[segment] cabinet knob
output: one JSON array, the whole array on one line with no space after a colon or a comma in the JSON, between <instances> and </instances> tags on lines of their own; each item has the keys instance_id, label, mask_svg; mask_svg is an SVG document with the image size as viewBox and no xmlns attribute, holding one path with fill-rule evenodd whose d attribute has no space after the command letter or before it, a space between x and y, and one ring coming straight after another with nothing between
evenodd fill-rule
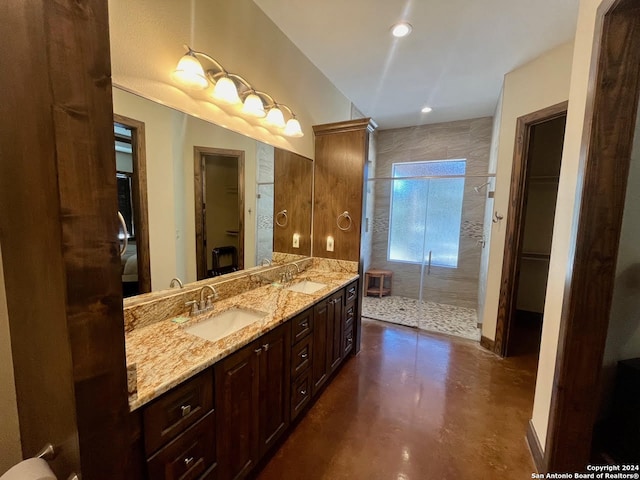
<instances>
[{"instance_id":1,"label":"cabinet knob","mask_svg":"<svg viewBox=\"0 0 640 480\"><path fill-rule=\"evenodd\" d=\"M309 324L307 320L303 321L305 322L301 322L300 326L304 328L308 328Z\"/></svg>"},{"instance_id":2,"label":"cabinet knob","mask_svg":"<svg viewBox=\"0 0 640 480\"><path fill-rule=\"evenodd\" d=\"M264 344L262 348L265 350L263 351L268 351L269 347L269 343L265 344Z\"/></svg>"},{"instance_id":3,"label":"cabinet knob","mask_svg":"<svg viewBox=\"0 0 640 480\"><path fill-rule=\"evenodd\" d=\"M307 390L305 389L304 389L300 391L300 394L304 396L305 395L307 394Z\"/></svg>"},{"instance_id":4,"label":"cabinet knob","mask_svg":"<svg viewBox=\"0 0 640 480\"><path fill-rule=\"evenodd\" d=\"M301 352L300 356L302 359L306 359L308 357L308 353L305 351L306 352Z\"/></svg>"},{"instance_id":5,"label":"cabinet knob","mask_svg":"<svg viewBox=\"0 0 640 480\"><path fill-rule=\"evenodd\" d=\"M193 463L194 459L193 455L192 457L185 458L183 461L186 467L188 467Z\"/></svg>"},{"instance_id":6,"label":"cabinet knob","mask_svg":"<svg viewBox=\"0 0 640 480\"><path fill-rule=\"evenodd\" d=\"M186 405L184 405L180 407L181 409L182 417L184 417L190 414L192 408L190 404Z\"/></svg>"}]
</instances>

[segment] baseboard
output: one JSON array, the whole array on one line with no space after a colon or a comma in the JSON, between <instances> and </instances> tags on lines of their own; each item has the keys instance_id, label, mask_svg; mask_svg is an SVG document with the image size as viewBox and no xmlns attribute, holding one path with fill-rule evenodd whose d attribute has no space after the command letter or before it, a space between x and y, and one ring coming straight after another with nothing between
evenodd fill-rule
<instances>
[{"instance_id":1,"label":"baseboard","mask_svg":"<svg viewBox=\"0 0 640 480\"><path fill-rule=\"evenodd\" d=\"M534 462L534 464L538 473L544 473L544 453L539 441L539 439L531 420L529 420L528 427L526 433L526 438L528 446Z\"/></svg>"},{"instance_id":2,"label":"baseboard","mask_svg":"<svg viewBox=\"0 0 640 480\"><path fill-rule=\"evenodd\" d=\"M495 343L495 341L488 338L484 336L482 336L480 341L480 345L484 348L492 352L494 351Z\"/></svg>"}]
</instances>

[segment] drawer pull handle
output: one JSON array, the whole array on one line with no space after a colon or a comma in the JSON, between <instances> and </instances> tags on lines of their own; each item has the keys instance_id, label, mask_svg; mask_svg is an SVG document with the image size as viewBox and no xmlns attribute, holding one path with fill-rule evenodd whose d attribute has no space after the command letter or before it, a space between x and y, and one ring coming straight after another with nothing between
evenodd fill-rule
<instances>
[{"instance_id":1,"label":"drawer pull handle","mask_svg":"<svg viewBox=\"0 0 640 480\"><path fill-rule=\"evenodd\" d=\"M265 350L263 351L268 351L269 349L269 343L265 344L264 344L262 348Z\"/></svg>"},{"instance_id":2,"label":"drawer pull handle","mask_svg":"<svg viewBox=\"0 0 640 480\"><path fill-rule=\"evenodd\" d=\"M308 358L308 354L305 350L305 352L301 352L300 356L303 360L304 359Z\"/></svg>"},{"instance_id":3,"label":"drawer pull handle","mask_svg":"<svg viewBox=\"0 0 640 480\"><path fill-rule=\"evenodd\" d=\"M188 457L183 460L186 467L188 468L194 460L194 457Z\"/></svg>"},{"instance_id":4,"label":"drawer pull handle","mask_svg":"<svg viewBox=\"0 0 640 480\"><path fill-rule=\"evenodd\" d=\"M190 404L186 405L181 406L181 409L182 417L185 417L191 413L192 408Z\"/></svg>"},{"instance_id":5,"label":"drawer pull handle","mask_svg":"<svg viewBox=\"0 0 640 480\"><path fill-rule=\"evenodd\" d=\"M300 394L303 396L307 394L307 390L305 389L304 389L300 391Z\"/></svg>"},{"instance_id":6,"label":"drawer pull handle","mask_svg":"<svg viewBox=\"0 0 640 480\"><path fill-rule=\"evenodd\" d=\"M259 349L255 349L254 352L255 353L258 355L260 355L262 351L262 348L257 348Z\"/></svg>"}]
</instances>

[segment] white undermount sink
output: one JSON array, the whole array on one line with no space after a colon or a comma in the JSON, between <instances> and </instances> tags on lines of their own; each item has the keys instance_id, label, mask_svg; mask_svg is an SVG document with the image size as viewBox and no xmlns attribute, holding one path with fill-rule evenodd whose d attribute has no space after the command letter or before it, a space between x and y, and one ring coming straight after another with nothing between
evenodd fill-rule
<instances>
[{"instance_id":1,"label":"white undermount sink","mask_svg":"<svg viewBox=\"0 0 640 480\"><path fill-rule=\"evenodd\" d=\"M185 328L186 332L212 342L219 340L251 324L264 318L268 313L239 308L233 308L213 316L208 319L191 326Z\"/></svg>"},{"instance_id":2,"label":"white undermount sink","mask_svg":"<svg viewBox=\"0 0 640 480\"><path fill-rule=\"evenodd\" d=\"M328 285L321 283L306 280L299 282L288 287L286 289L291 291L308 294L312 294L326 287Z\"/></svg>"}]
</instances>

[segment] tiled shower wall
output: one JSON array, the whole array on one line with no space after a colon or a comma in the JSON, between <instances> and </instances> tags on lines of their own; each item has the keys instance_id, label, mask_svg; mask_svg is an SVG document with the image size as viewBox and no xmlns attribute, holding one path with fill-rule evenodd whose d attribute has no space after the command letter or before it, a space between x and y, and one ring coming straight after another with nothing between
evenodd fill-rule
<instances>
[{"instance_id":1,"label":"tiled shower wall","mask_svg":"<svg viewBox=\"0 0 640 480\"><path fill-rule=\"evenodd\" d=\"M274 194L274 147L257 141L257 181L259 184L257 187L257 212L256 219L257 223L256 234L256 265L259 265L263 259L271 259L273 251L273 216Z\"/></svg>"},{"instance_id":2,"label":"tiled shower wall","mask_svg":"<svg viewBox=\"0 0 640 480\"><path fill-rule=\"evenodd\" d=\"M392 177L392 163L452 159L467 159L466 175L487 175L493 121L491 117L476 119L380 131L377 135L377 148L375 177ZM476 194L473 187L485 182L486 178L468 178L465 183L460 240L458 268L432 267L430 275L425 275L422 300L477 309L478 303L478 284L482 247L480 243L483 236L483 220L486 197L486 188ZM371 189L375 199L373 211L366 212L373 231L373 242L370 268L380 268L394 271L393 294L418 299L421 265L387 261L391 181L377 181Z\"/></svg>"}]
</instances>

